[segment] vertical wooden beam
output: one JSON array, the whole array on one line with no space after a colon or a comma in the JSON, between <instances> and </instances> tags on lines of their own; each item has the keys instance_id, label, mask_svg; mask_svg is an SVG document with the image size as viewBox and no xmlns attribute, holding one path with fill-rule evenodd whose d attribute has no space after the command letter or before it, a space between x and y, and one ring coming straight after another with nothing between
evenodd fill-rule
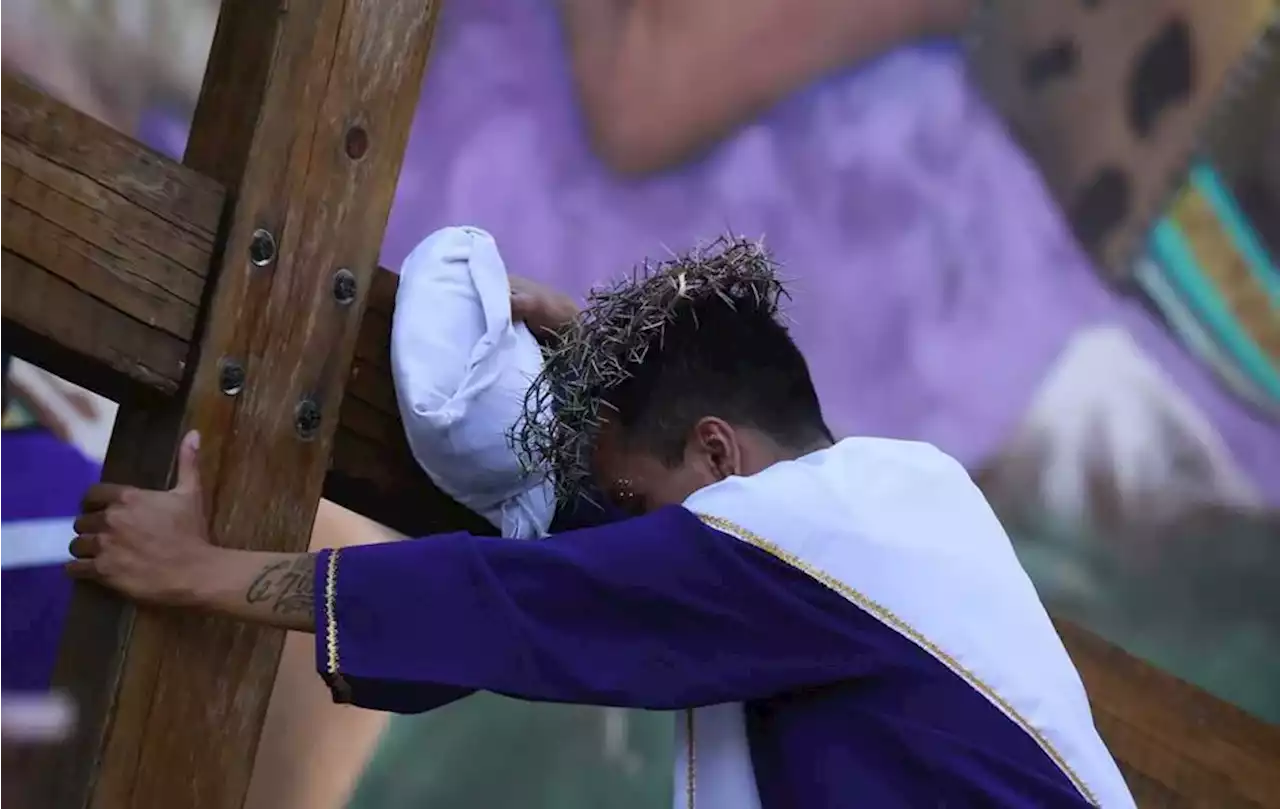
<instances>
[{"instance_id":1,"label":"vertical wooden beam","mask_svg":"<svg viewBox=\"0 0 1280 809\"><path fill-rule=\"evenodd\" d=\"M436 7L422 0L224 0L185 163L227 186L231 201L186 391L171 407L155 402L124 405L103 475L147 487L166 485L179 433L188 425L203 432L202 462L212 528L219 544L254 549L305 551L323 480L361 315L377 258L426 58ZM132 609L86 586L77 594L56 678L79 698L87 722L74 750L45 771L43 806L229 808L242 805L284 635L191 614ZM244 368L244 386L234 395L225 394L219 381L224 359ZM270 233L276 246L269 250L261 232ZM336 287L336 272L348 272Z\"/></svg>"}]
</instances>

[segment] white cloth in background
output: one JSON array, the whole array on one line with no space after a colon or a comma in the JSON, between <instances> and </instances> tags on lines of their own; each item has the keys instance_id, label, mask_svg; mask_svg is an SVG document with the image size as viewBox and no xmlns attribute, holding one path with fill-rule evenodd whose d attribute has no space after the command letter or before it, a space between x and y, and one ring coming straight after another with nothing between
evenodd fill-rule
<instances>
[{"instance_id":1,"label":"white cloth in background","mask_svg":"<svg viewBox=\"0 0 1280 809\"><path fill-rule=\"evenodd\" d=\"M492 522L508 538L531 538L545 535L555 513L552 483L525 474L506 434L522 412L526 390L541 369L542 359L538 343L523 323L512 323L508 274L492 236L473 227L452 227L436 231L414 249L402 265L392 328L391 358L398 403L409 444L419 465L443 491Z\"/></svg>"},{"instance_id":2,"label":"white cloth in background","mask_svg":"<svg viewBox=\"0 0 1280 809\"><path fill-rule=\"evenodd\" d=\"M0 532L3 536L3 547L0 551L0 568L5 570L29 567L38 567L59 564L73 560L69 550L70 540L76 535L73 517L52 517L0 522Z\"/></svg>"}]
</instances>

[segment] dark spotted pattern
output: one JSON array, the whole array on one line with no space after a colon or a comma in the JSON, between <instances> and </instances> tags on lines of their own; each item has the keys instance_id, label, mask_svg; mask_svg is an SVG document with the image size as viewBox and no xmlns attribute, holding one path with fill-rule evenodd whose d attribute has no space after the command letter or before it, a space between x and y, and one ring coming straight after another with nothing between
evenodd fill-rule
<instances>
[{"instance_id":1,"label":"dark spotted pattern","mask_svg":"<svg viewBox=\"0 0 1280 809\"><path fill-rule=\"evenodd\" d=\"M1025 61L1023 67L1023 79L1030 91L1039 90L1050 80L1069 78L1076 70L1079 63L1079 51L1075 42L1067 38L1061 38L1044 48L1031 54Z\"/></svg>"},{"instance_id":2,"label":"dark spotted pattern","mask_svg":"<svg viewBox=\"0 0 1280 809\"><path fill-rule=\"evenodd\" d=\"M1146 44L1135 60L1126 86L1128 123L1137 137L1145 139L1153 133L1163 114L1171 108L1185 104L1190 100L1195 87L1195 68L1190 27L1185 19L1176 16L1160 29Z\"/></svg>"},{"instance_id":3,"label":"dark spotted pattern","mask_svg":"<svg viewBox=\"0 0 1280 809\"><path fill-rule=\"evenodd\" d=\"M1105 167L1097 172L1089 183L1077 193L1070 206L1068 215L1079 239L1089 250L1093 250L1103 243L1107 236L1123 223L1128 215L1132 204L1130 183L1126 173L1115 167Z\"/></svg>"}]
</instances>

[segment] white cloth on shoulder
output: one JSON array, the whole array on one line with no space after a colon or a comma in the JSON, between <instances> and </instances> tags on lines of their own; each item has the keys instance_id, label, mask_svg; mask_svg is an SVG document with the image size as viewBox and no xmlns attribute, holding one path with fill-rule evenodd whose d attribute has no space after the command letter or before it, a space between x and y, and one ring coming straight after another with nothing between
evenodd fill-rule
<instances>
[{"instance_id":1,"label":"white cloth on shoulder","mask_svg":"<svg viewBox=\"0 0 1280 809\"><path fill-rule=\"evenodd\" d=\"M768 553L834 590L873 618L917 644L1002 711L1045 751L1088 802L1105 809L1134 809L1134 801L1115 762L1097 732L1083 684L1000 523L966 470L956 461L929 444L855 436L795 460L777 463L753 476L727 478L691 494L683 504L716 529ZM751 809L760 805L741 704L698 707L677 724L676 808Z\"/></svg>"},{"instance_id":2,"label":"white cloth on shoulder","mask_svg":"<svg viewBox=\"0 0 1280 809\"><path fill-rule=\"evenodd\" d=\"M551 481L524 473L507 433L522 412L525 393L541 369L542 357L536 340L523 323L513 323L510 306L510 288L506 270L492 235L474 227L451 227L434 232L411 252L402 266L392 326L391 356L397 399L406 434L415 459L440 489L493 523L508 538L531 538L545 535L554 515L555 501Z\"/></svg>"}]
</instances>

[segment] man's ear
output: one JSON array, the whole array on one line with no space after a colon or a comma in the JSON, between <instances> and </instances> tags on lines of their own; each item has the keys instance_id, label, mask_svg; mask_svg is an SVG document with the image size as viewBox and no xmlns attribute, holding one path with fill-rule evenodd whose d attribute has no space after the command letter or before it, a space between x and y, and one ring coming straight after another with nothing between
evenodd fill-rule
<instances>
[{"instance_id":1,"label":"man's ear","mask_svg":"<svg viewBox=\"0 0 1280 809\"><path fill-rule=\"evenodd\" d=\"M704 417L694 427L693 443L716 480L721 480L741 473L742 467L741 451L735 430L726 422L716 417Z\"/></svg>"}]
</instances>

